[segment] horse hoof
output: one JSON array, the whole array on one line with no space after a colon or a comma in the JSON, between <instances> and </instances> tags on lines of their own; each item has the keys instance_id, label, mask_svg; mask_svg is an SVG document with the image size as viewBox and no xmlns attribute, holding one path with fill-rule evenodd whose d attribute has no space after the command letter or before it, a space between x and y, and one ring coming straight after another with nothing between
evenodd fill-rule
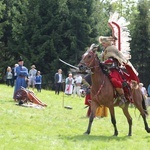
<instances>
[{"instance_id":1,"label":"horse hoof","mask_svg":"<svg viewBox=\"0 0 150 150\"><path fill-rule=\"evenodd\" d=\"M114 133L113 137L114 136L118 136L118 133Z\"/></svg>"},{"instance_id":2,"label":"horse hoof","mask_svg":"<svg viewBox=\"0 0 150 150\"><path fill-rule=\"evenodd\" d=\"M149 128L146 130L148 134L149 132L150 134L150 128Z\"/></svg>"},{"instance_id":3,"label":"horse hoof","mask_svg":"<svg viewBox=\"0 0 150 150\"><path fill-rule=\"evenodd\" d=\"M113 137L117 137L119 135L114 134Z\"/></svg>"},{"instance_id":4,"label":"horse hoof","mask_svg":"<svg viewBox=\"0 0 150 150\"><path fill-rule=\"evenodd\" d=\"M84 135L89 135L91 133L85 132L84 131Z\"/></svg>"},{"instance_id":5,"label":"horse hoof","mask_svg":"<svg viewBox=\"0 0 150 150\"><path fill-rule=\"evenodd\" d=\"M128 136L132 136L132 134L128 134Z\"/></svg>"}]
</instances>

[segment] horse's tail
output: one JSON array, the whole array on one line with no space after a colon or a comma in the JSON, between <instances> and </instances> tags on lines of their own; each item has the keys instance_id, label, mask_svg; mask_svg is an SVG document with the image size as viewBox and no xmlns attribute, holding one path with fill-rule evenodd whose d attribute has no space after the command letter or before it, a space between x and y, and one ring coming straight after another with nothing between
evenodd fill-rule
<instances>
[{"instance_id":1,"label":"horse's tail","mask_svg":"<svg viewBox=\"0 0 150 150\"><path fill-rule=\"evenodd\" d=\"M147 116L148 114L148 113L145 101L143 94L142 96L142 106L144 111Z\"/></svg>"}]
</instances>

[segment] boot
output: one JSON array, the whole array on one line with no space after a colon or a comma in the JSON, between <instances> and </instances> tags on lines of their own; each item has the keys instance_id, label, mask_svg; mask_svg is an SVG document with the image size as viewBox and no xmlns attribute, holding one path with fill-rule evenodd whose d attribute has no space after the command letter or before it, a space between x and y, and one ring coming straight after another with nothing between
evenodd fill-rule
<instances>
[{"instance_id":1,"label":"boot","mask_svg":"<svg viewBox=\"0 0 150 150\"><path fill-rule=\"evenodd\" d=\"M119 95L121 99L119 103L119 106L122 108L126 107L125 106L125 104L127 101L124 95L124 92L122 88L116 88L116 90Z\"/></svg>"}]
</instances>

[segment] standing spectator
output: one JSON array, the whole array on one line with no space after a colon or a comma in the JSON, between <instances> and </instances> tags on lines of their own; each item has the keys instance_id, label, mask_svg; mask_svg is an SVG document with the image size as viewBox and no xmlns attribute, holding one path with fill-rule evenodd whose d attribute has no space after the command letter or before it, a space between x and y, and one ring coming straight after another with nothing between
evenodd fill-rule
<instances>
[{"instance_id":1,"label":"standing spectator","mask_svg":"<svg viewBox=\"0 0 150 150\"><path fill-rule=\"evenodd\" d=\"M148 95L150 98L150 83L147 90L148 91Z\"/></svg>"},{"instance_id":2,"label":"standing spectator","mask_svg":"<svg viewBox=\"0 0 150 150\"><path fill-rule=\"evenodd\" d=\"M74 86L73 93L74 97L75 97L76 93L78 97L81 97L80 89L81 89L82 78L81 75L77 74L75 77L74 82Z\"/></svg>"},{"instance_id":3,"label":"standing spectator","mask_svg":"<svg viewBox=\"0 0 150 150\"><path fill-rule=\"evenodd\" d=\"M58 96L62 85L62 69L58 69L58 70L57 74L56 72L54 77L55 87L55 94L58 94Z\"/></svg>"},{"instance_id":4,"label":"standing spectator","mask_svg":"<svg viewBox=\"0 0 150 150\"><path fill-rule=\"evenodd\" d=\"M42 76L40 71L37 71L36 80L35 78L36 83L36 87L38 92L41 92L41 88L42 80Z\"/></svg>"},{"instance_id":5,"label":"standing spectator","mask_svg":"<svg viewBox=\"0 0 150 150\"><path fill-rule=\"evenodd\" d=\"M11 67L8 66L7 68L6 77L6 82L7 86L9 86L13 87L13 82L12 84L13 79L13 75L12 72Z\"/></svg>"},{"instance_id":6,"label":"standing spectator","mask_svg":"<svg viewBox=\"0 0 150 150\"><path fill-rule=\"evenodd\" d=\"M35 87L35 80L37 72L38 71L34 68L36 68L35 65L32 65L30 71L29 72L28 79L29 77L28 85L28 89L31 85L32 87L33 91Z\"/></svg>"},{"instance_id":7,"label":"standing spectator","mask_svg":"<svg viewBox=\"0 0 150 150\"><path fill-rule=\"evenodd\" d=\"M146 98L147 100L147 92L146 88L145 88L143 83L139 83L139 87L141 90L145 100Z\"/></svg>"},{"instance_id":8,"label":"standing spectator","mask_svg":"<svg viewBox=\"0 0 150 150\"><path fill-rule=\"evenodd\" d=\"M24 62L21 57L18 62L19 66L17 67L16 68L16 72L17 76L16 81L14 92L14 94L13 98L16 99L15 96L15 92L20 89L21 89L21 86L25 88L27 87L26 81L27 79L28 74L28 70L24 65L23 67Z\"/></svg>"},{"instance_id":9,"label":"standing spectator","mask_svg":"<svg viewBox=\"0 0 150 150\"><path fill-rule=\"evenodd\" d=\"M19 64L15 64L13 68L12 67L13 80L12 82L14 87L15 83L17 77L16 68L18 65Z\"/></svg>"},{"instance_id":10,"label":"standing spectator","mask_svg":"<svg viewBox=\"0 0 150 150\"><path fill-rule=\"evenodd\" d=\"M70 95L72 94L73 90L73 85L74 81L71 73L68 74L70 75L66 78L66 82L64 83L66 83L65 90L65 94Z\"/></svg>"},{"instance_id":11,"label":"standing spectator","mask_svg":"<svg viewBox=\"0 0 150 150\"><path fill-rule=\"evenodd\" d=\"M88 106L88 108L87 112L86 117L89 117L91 113L91 102L92 98L91 100L90 88L92 84L91 81L91 74L90 76L89 74L85 76L82 81L84 86L86 87L86 93L84 105L85 104L87 108Z\"/></svg>"}]
</instances>

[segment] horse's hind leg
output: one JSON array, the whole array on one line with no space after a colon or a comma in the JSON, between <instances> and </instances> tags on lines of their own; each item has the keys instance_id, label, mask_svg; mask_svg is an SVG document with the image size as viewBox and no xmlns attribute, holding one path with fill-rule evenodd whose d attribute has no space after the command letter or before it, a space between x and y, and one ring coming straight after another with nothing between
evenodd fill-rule
<instances>
[{"instance_id":1,"label":"horse's hind leg","mask_svg":"<svg viewBox=\"0 0 150 150\"><path fill-rule=\"evenodd\" d=\"M114 109L114 107L110 108L109 109L111 117L111 121L114 127L114 135L112 136L117 136L118 134L118 130L117 129L115 116Z\"/></svg>"},{"instance_id":2,"label":"horse's hind leg","mask_svg":"<svg viewBox=\"0 0 150 150\"><path fill-rule=\"evenodd\" d=\"M129 103L126 103L125 107L123 108L123 112L126 117L128 122L129 128L128 136L132 136L132 118L129 113L128 109Z\"/></svg>"},{"instance_id":3,"label":"horse's hind leg","mask_svg":"<svg viewBox=\"0 0 150 150\"><path fill-rule=\"evenodd\" d=\"M150 132L150 127L149 129L148 124L146 120L146 114L149 114L147 112L147 108L146 107L144 98L139 88L137 89L133 89L132 95L133 93L134 104L138 110L139 110L144 122L145 128L145 129L149 134Z\"/></svg>"},{"instance_id":4,"label":"horse's hind leg","mask_svg":"<svg viewBox=\"0 0 150 150\"><path fill-rule=\"evenodd\" d=\"M150 127L149 129L148 124L146 120L146 115L144 114L143 113L142 117L144 121L145 129L149 134L150 132Z\"/></svg>"},{"instance_id":5,"label":"horse's hind leg","mask_svg":"<svg viewBox=\"0 0 150 150\"><path fill-rule=\"evenodd\" d=\"M138 110L139 110L144 122L145 128L145 129L149 134L150 132L150 127L149 129L148 124L146 118L146 114L148 114L147 111L145 103L145 102L144 98L142 101L142 105L138 104L140 103L135 103L136 106Z\"/></svg>"}]
</instances>

